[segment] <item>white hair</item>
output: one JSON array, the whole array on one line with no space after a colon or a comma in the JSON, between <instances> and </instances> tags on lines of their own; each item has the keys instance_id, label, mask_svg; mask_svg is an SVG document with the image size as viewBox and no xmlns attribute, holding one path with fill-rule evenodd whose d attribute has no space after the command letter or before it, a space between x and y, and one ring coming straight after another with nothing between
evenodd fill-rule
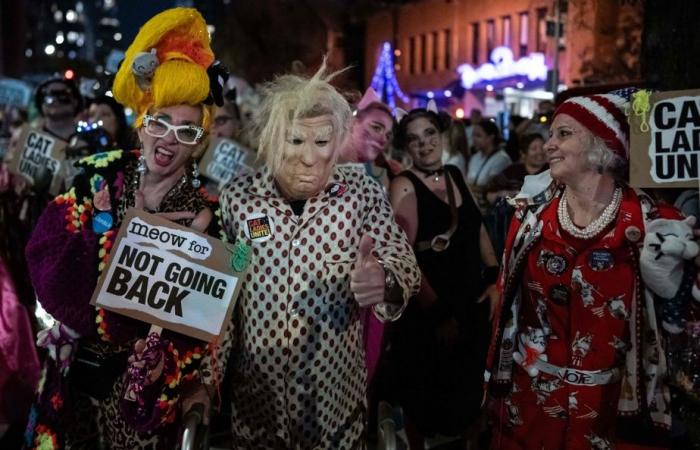
<instances>
[{"instance_id":1,"label":"white hair","mask_svg":"<svg viewBox=\"0 0 700 450\"><path fill-rule=\"evenodd\" d=\"M586 152L586 156L589 166L600 173L606 173L612 176L617 182L627 182L627 178L628 161L610 149L606 143L599 137L589 132L591 141Z\"/></svg>"},{"instance_id":2,"label":"white hair","mask_svg":"<svg viewBox=\"0 0 700 450\"><path fill-rule=\"evenodd\" d=\"M275 80L264 85L261 90L263 99L254 116L255 130L258 140L258 157L263 159L274 175L278 174L284 162L283 150L289 129L295 120L311 118L328 115L332 123L336 153L346 134L351 113L351 109L347 101L329 82L342 71L328 74L325 58L320 68L311 78L290 74L277 77Z\"/></svg>"}]
</instances>

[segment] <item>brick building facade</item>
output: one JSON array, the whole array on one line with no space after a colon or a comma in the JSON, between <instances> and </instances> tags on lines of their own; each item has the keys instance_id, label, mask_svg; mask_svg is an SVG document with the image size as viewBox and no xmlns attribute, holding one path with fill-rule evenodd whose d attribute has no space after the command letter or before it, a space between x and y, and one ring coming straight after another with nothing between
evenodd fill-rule
<instances>
[{"instance_id":1,"label":"brick building facade","mask_svg":"<svg viewBox=\"0 0 700 450\"><path fill-rule=\"evenodd\" d=\"M551 98L546 83L546 71L555 68L555 38L547 33L548 21L551 34L555 27L555 3L551 0L426 0L404 4L380 12L367 19L365 80L370 80L382 43L389 42L396 46L396 72L400 86L412 99L412 107L434 96L443 107L453 110L478 107L491 114L504 109L527 115L540 99ZM561 0L561 22L563 26L558 64L560 88L592 84L615 83L638 79L641 41L642 11L641 0ZM491 80L482 79L465 91L458 72L467 65L475 71L490 60L493 49L507 47L506 57L512 57L514 63L523 58L543 56L542 73L534 81L522 76L497 76Z\"/></svg>"}]
</instances>

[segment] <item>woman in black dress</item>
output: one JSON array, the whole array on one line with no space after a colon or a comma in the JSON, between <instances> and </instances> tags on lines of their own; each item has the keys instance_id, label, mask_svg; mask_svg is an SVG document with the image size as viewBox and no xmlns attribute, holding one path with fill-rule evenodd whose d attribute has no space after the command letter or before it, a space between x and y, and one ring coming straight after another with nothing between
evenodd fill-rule
<instances>
[{"instance_id":1,"label":"woman in black dress","mask_svg":"<svg viewBox=\"0 0 700 450\"><path fill-rule=\"evenodd\" d=\"M410 153L414 166L396 177L391 184L391 201L398 223L405 230L414 249L423 275L420 293L410 303L402 319L395 324L391 344L391 355L397 374L396 399L403 409L411 448L422 448L424 438L436 434L463 437L469 426L478 418L483 393L482 388L485 356L490 336L490 318L497 300L496 283L498 263L479 211L458 169L449 165L443 166L441 158L441 133L446 127L432 104L426 109L414 109L399 122L395 135L395 146Z\"/></svg>"}]
</instances>

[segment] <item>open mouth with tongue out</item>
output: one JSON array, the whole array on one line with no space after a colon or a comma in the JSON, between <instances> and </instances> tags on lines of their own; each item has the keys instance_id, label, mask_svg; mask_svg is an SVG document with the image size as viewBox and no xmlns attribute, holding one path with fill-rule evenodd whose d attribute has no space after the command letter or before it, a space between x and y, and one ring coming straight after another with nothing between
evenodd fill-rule
<instances>
[{"instance_id":1,"label":"open mouth with tongue out","mask_svg":"<svg viewBox=\"0 0 700 450\"><path fill-rule=\"evenodd\" d=\"M154 158L155 163L159 165L164 167L169 165L173 159L175 155L175 153L169 150L167 150L162 147L156 147Z\"/></svg>"}]
</instances>

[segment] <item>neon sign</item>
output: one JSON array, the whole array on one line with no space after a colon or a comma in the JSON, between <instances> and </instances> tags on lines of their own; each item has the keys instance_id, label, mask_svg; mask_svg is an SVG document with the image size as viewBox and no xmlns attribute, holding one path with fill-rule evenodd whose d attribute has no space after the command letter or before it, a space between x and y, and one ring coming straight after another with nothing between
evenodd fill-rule
<instances>
[{"instance_id":1,"label":"neon sign","mask_svg":"<svg viewBox=\"0 0 700 450\"><path fill-rule=\"evenodd\" d=\"M526 76L530 81L539 80L546 80L548 68L545 64L544 54L540 53L532 53L528 56L522 57L518 61L514 61L513 54L510 48L501 46L494 49L491 53L490 58L491 62L483 64L475 69L471 66L467 64L462 64L456 70L460 74L462 86L466 89L470 89L477 83L481 81L491 81L498 80L514 76Z\"/></svg>"}]
</instances>

